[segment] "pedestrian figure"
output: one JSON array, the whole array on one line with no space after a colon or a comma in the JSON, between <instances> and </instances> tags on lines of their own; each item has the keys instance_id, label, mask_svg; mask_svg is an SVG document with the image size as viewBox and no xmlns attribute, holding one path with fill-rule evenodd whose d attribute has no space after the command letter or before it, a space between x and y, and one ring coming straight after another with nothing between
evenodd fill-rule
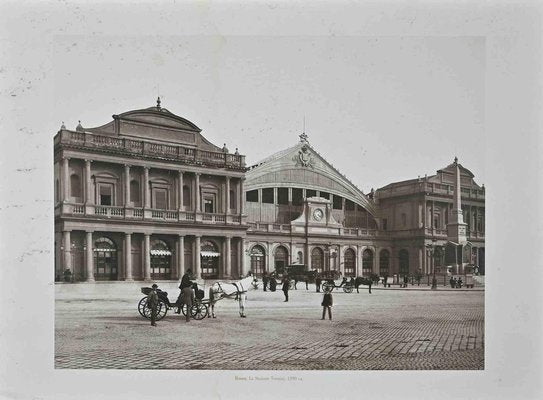
<instances>
[{"instance_id":1,"label":"pedestrian figure","mask_svg":"<svg viewBox=\"0 0 543 400\"><path fill-rule=\"evenodd\" d=\"M320 275L317 275L315 282L316 282L316 292L320 292L322 281L322 279Z\"/></svg>"},{"instance_id":2,"label":"pedestrian figure","mask_svg":"<svg viewBox=\"0 0 543 400\"><path fill-rule=\"evenodd\" d=\"M266 272L264 272L263 275L262 279L263 283L263 289L266 293L268 284L269 279Z\"/></svg>"},{"instance_id":3,"label":"pedestrian figure","mask_svg":"<svg viewBox=\"0 0 543 400\"><path fill-rule=\"evenodd\" d=\"M270 276L269 279L269 287L270 291L275 292L276 290L277 282L274 276Z\"/></svg>"},{"instance_id":4,"label":"pedestrian figure","mask_svg":"<svg viewBox=\"0 0 543 400\"><path fill-rule=\"evenodd\" d=\"M449 282L452 289L453 288L455 287L455 282L452 276L451 277Z\"/></svg>"},{"instance_id":5,"label":"pedestrian figure","mask_svg":"<svg viewBox=\"0 0 543 400\"><path fill-rule=\"evenodd\" d=\"M181 313L181 309L183 306L183 289L186 287L191 287L193 283L192 284L191 278L192 280L192 273L191 269L188 269L182 277L180 285L179 284L180 293L176 302L179 305L177 309L176 313L179 314Z\"/></svg>"},{"instance_id":6,"label":"pedestrian figure","mask_svg":"<svg viewBox=\"0 0 543 400\"><path fill-rule=\"evenodd\" d=\"M288 275L287 275L283 278L282 283L282 291L284 292L285 298L284 302L288 302L289 281Z\"/></svg>"},{"instance_id":7,"label":"pedestrian figure","mask_svg":"<svg viewBox=\"0 0 543 400\"><path fill-rule=\"evenodd\" d=\"M408 277L406 274L404 277L404 282L403 287L406 288L407 288L408 284Z\"/></svg>"},{"instance_id":8,"label":"pedestrian figure","mask_svg":"<svg viewBox=\"0 0 543 400\"><path fill-rule=\"evenodd\" d=\"M147 306L150 308L151 312L151 324L152 326L156 326L156 321L157 311L159 300L157 291L156 291L158 287L156 284L152 284L152 289L149 293L147 297Z\"/></svg>"},{"instance_id":9,"label":"pedestrian figure","mask_svg":"<svg viewBox=\"0 0 543 400\"><path fill-rule=\"evenodd\" d=\"M183 288L182 292L183 296L182 301L183 299L183 304L187 306L186 317L186 322L190 322L191 313L191 309L195 298L195 295L192 287L191 286L187 286Z\"/></svg>"},{"instance_id":10,"label":"pedestrian figure","mask_svg":"<svg viewBox=\"0 0 543 400\"><path fill-rule=\"evenodd\" d=\"M457 283L457 278L455 278L457 277L453 278L453 287L456 288L457 288L458 282Z\"/></svg>"},{"instance_id":11,"label":"pedestrian figure","mask_svg":"<svg viewBox=\"0 0 543 400\"><path fill-rule=\"evenodd\" d=\"M462 287L462 283L463 283L461 278L459 278L458 281L457 286L458 284L458 288L461 288Z\"/></svg>"},{"instance_id":12,"label":"pedestrian figure","mask_svg":"<svg viewBox=\"0 0 543 400\"><path fill-rule=\"evenodd\" d=\"M323 308L322 317L321 319L324 320L325 318L326 310L328 310L329 321L330 320L332 320L332 315L331 308L333 304L333 300L332 295L330 292L324 294L323 299L321 304Z\"/></svg>"}]
</instances>

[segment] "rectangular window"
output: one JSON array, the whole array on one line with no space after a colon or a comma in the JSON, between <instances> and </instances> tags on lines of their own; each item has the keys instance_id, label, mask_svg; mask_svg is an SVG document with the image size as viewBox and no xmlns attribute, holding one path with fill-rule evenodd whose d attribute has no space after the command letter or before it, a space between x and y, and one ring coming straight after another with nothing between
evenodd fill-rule
<instances>
[{"instance_id":1,"label":"rectangular window","mask_svg":"<svg viewBox=\"0 0 543 400\"><path fill-rule=\"evenodd\" d=\"M313 197L317 196L316 195L316 190L307 189L306 192L306 198Z\"/></svg>"},{"instance_id":2,"label":"rectangular window","mask_svg":"<svg viewBox=\"0 0 543 400\"><path fill-rule=\"evenodd\" d=\"M343 208L342 206L342 202L343 198L340 196L333 195L333 209L341 210Z\"/></svg>"},{"instance_id":3,"label":"rectangular window","mask_svg":"<svg viewBox=\"0 0 543 400\"><path fill-rule=\"evenodd\" d=\"M207 213L213 213L215 212L214 205L214 199L211 197L206 197L203 199L204 207L204 212Z\"/></svg>"},{"instance_id":4,"label":"rectangular window","mask_svg":"<svg viewBox=\"0 0 543 400\"><path fill-rule=\"evenodd\" d=\"M345 209L348 211L354 211L355 207L355 203L350 200L346 199L345 204Z\"/></svg>"},{"instance_id":5,"label":"rectangular window","mask_svg":"<svg viewBox=\"0 0 543 400\"><path fill-rule=\"evenodd\" d=\"M113 185L111 184L100 184L99 187L100 199L99 197L100 205L104 205L111 206L113 202Z\"/></svg>"},{"instance_id":6,"label":"rectangular window","mask_svg":"<svg viewBox=\"0 0 543 400\"><path fill-rule=\"evenodd\" d=\"M280 204L284 205L288 205L288 188L278 188L278 190L277 197L278 195L277 203Z\"/></svg>"},{"instance_id":7,"label":"rectangular window","mask_svg":"<svg viewBox=\"0 0 543 400\"><path fill-rule=\"evenodd\" d=\"M320 194L320 197L327 199L331 198L330 197L330 194L326 192L322 192L322 191L318 194Z\"/></svg>"},{"instance_id":8,"label":"rectangular window","mask_svg":"<svg viewBox=\"0 0 543 400\"><path fill-rule=\"evenodd\" d=\"M274 189L272 188L265 188L263 189L262 190L262 203L273 204L274 202Z\"/></svg>"},{"instance_id":9,"label":"rectangular window","mask_svg":"<svg viewBox=\"0 0 543 400\"><path fill-rule=\"evenodd\" d=\"M292 191L292 204L295 205L302 205L303 203L303 190L298 188L293 188Z\"/></svg>"},{"instance_id":10,"label":"rectangular window","mask_svg":"<svg viewBox=\"0 0 543 400\"><path fill-rule=\"evenodd\" d=\"M155 209L167 209L167 193L166 189L153 189L153 197L154 203L153 205Z\"/></svg>"},{"instance_id":11,"label":"rectangular window","mask_svg":"<svg viewBox=\"0 0 543 400\"><path fill-rule=\"evenodd\" d=\"M258 190L252 190L247 192L246 193L246 201L249 202L257 202L259 201Z\"/></svg>"}]
</instances>

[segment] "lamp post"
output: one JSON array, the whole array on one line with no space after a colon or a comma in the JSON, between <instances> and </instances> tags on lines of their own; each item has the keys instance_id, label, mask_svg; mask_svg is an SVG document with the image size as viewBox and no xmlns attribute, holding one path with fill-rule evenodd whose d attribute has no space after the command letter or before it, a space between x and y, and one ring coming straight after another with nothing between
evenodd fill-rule
<instances>
[{"instance_id":1,"label":"lamp post","mask_svg":"<svg viewBox=\"0 0 543 400\"><path fill-rule=\"evenodd\" d=\"M432 243L426 245L428 253L430 256L432 267L432 283L431 290L436 290L437 288L437 282L435 274L435 258L434 260L435 247L437 240L434 238L432 238Z\"/></svg>"}]
</instances>

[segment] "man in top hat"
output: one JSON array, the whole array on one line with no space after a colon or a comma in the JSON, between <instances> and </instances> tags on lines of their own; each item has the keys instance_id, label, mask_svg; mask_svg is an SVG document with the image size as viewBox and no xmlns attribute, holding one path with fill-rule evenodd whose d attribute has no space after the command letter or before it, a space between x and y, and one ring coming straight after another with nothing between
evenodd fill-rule
<instances>
[{"instance_id":1,"label":"man in top hat","mask_svg":"<svg viewBox=\"0 0 543 400\"><path fill-rule=\"evenodd\" d=\"M182 308L184 303L183 302L183 289L187 287L192 287L192 280L191 282L192 273L191 269L188 269L182 277L181 282L179 288L181 290L176 303L180 305L175 313L180 314Z\"/></svg>"},{"instance_id":2,"label":"man in top hat","mask_svg":"<svg viewBox=\"0 0 543 400\"><path fill-rule=\"evenodd\" d=\"M156 326L156 320L158 304L159 302L157 290L158 286L159 285L153 284L152 289L149 293L147 297L147 305L151 310L151 324L152 326Z\"/></svg>"}]
</instances>

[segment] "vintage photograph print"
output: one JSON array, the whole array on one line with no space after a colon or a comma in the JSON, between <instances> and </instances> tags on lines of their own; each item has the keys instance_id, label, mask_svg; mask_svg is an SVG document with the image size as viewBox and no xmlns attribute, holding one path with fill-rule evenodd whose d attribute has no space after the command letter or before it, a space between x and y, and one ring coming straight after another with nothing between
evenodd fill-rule
<instances>
[{"instance_id":1,"label":"vintage photograph print","mask_svg":"<svg viewBox=\"0 0 543 400\"><path fill-rule=\"evenodd\" d=\"M485 172L484 168L485 38L474 36L128 36L59 35L53 45L55 105L52 119L58 119L58 131L49 132L54 154L51 168L54 203L54 369L283 370L485 370Z\"/></svg>"}]
</instances>

